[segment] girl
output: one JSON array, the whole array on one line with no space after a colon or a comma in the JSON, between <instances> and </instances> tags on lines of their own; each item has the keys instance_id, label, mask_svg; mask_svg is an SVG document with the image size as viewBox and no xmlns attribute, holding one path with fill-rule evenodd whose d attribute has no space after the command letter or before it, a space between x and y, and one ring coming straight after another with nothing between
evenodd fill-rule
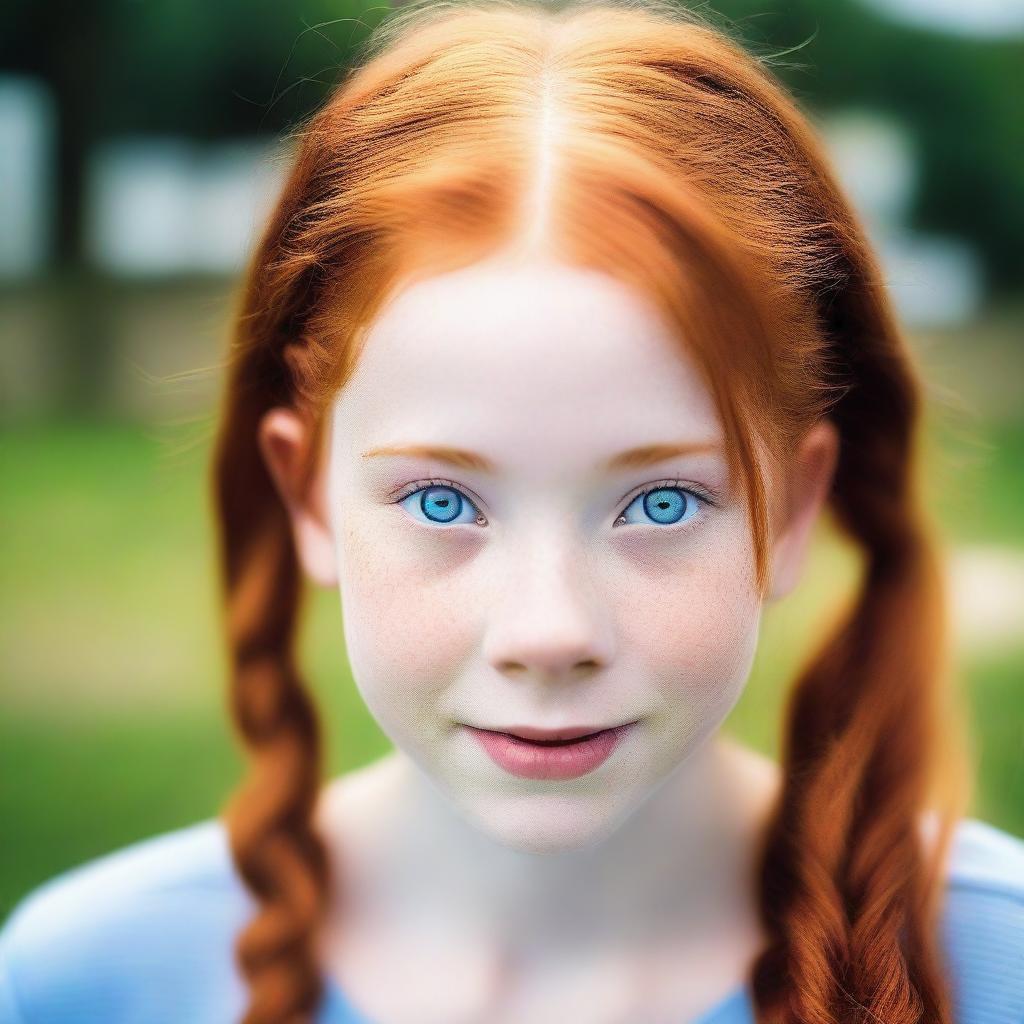
<instances>
[{"instance_id":1,"label":"girl","mask_svg":"<svg viewBox=\"0 0 1024 1024\"><path fill-rule=\"evenodd\" d=\"M548 1022L1019 1024L1024 1018L1024 842L963 814L941 701L943 621L937 554L915 487L920 391L872 254L806 120L764 68L711 26L651 2L565 8L477 2L420 8L391 20L365 61L306 126L294 167L245 280L213 462L234 718L251 755L251 775L220 818L138 844L51 883L24 902L3 933L0 1019L15 1022ZM824 505L864 557L858 593L793 684L779 766L717 734L748 679L763 604L792 590ZM358 689L396 748L391 756L321 788L319 724L293 656L302 578L340 591L346 648Z\"/></svg>"}]
</instances>

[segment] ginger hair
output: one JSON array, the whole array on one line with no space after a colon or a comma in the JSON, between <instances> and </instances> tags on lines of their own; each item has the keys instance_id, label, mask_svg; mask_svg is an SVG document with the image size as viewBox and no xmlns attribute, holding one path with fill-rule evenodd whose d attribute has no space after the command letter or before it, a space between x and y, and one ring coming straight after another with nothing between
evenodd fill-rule
<instances>
[{"instance_id":1,"label":"ginger hair","mask_svg":"<svg viewBox=\"0 0 1024 1024\"><path fill-rule=\"evenodd\" d=\"M766 588L773 507L762 464L783 464L807 429L826 414L840 431L840 455L827 503L837 528L858 550L862 569L855 595L808 658L789 694L781 744L782 790L763 837L756 878L760 916L770 939L753 964L750 980L758 1024L952 1024L951 1000L937 934L943 867L963 798L962 771L948 754L953 717L942 700L946 671L944 594L936 541L919 493L921 386L865 233L839 186L810 121L761 60L706 19L655 0L610 0L555 9L530 0L475 0L457 5L427 0L386 20L325 103L297 130L297 154L240 287L211 469L220 554L233 721L249 754L249 774L223 810L234 864L257 905L235 944L248 998L244 1024L311 1021L324 990L315 945L328 897L341 886L311 819L321 781L322 742L316 712L295 659L295 635L303 589L288 517L257 446L262 414L278 404L301 410L321 443L328 404L354 368L366 327L391 292L416 277L454 269L500 251L544 251L572 264L605 271L643 290L661 309L704 375L721 411L730 466L747 493L759 588ZM923 842L920 817L934 800L935 840Z\"/></svg>"}]
</instances>

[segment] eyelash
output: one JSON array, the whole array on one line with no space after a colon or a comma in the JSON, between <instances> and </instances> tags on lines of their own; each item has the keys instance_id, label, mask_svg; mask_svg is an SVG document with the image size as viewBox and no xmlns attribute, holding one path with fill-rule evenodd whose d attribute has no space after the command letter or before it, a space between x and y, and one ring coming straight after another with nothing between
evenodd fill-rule
<instances>
[{"instance_id":1,"label":"eyelash","mask_svg":"<svg viewBox=\"0 0 1024 1024\"><path fill-rule=\"evenodd\" d=\"M707 507L717 507L720 500L718 492L709 487L690 483L676 479L664 479L645 484L633 490L620 500L622 508L615 518L616 522L639 496L664 488L676 488L696 498L700 506L699 511L688 519L678 523L659 526L659 530L677 530L681 532L692 528L704 519ZM398 504L411 494L431 486L443 486L451 488L466 497L479 509L483 503L463 486L445 478L432 478L413 482L405 485L390 498L391 502Z\"/></svg>"}]
</instances>

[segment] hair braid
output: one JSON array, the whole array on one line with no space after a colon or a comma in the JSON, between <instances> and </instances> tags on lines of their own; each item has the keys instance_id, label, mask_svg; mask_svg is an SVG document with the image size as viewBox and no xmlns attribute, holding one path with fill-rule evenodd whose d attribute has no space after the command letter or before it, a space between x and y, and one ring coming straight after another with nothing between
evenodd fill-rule
<instances>
[{"instance_id":1,"label":"hair braid","mask_svg":"<svg viewBox=\"0 0 1024 1024\"><path fill-rule=\"evenodd\" d=\"M873 1020L890 1024L940 1024L951 1021L948 993L935 982L943 976L936 940L937 892L927 884L946 855L956 808L949 808L930 856L923 856L919 820L937 764L933 724L943 667L943 592L935 545L918 504L915 478L919 396L908 358L883 302L873 260L863 248L853 262L866 276L851 281L842 304L829 311L835 335L857 350L845 353L854 383L832 411L841 435L841 453L830 501L840 527L861 547L865 560L860 590L849 613L804 669L790 696L783 747L784 788L762 846L761 872L762 915L773 940L754 965L754 987L762 1024L835 1024Z\"/></svg>"},{"instance_id":2,"label":"hair braid","mask_svg":"<svg viewBox=\"0 0 1024 1024\"><path fill-rule=\"evenodd\" d=\"M314 951L314 939L329 886L327 853L311 822L321 776L321 737L314 707L295 666L294 639L301 599L300 574L287 516L256 446L258 419L267 398L245 384L256 374L271 382L278 369L261 359L259 351L238 347L228 387L229 407L214 463L222 552L230 668L230 711L249 753L250 775L223 812L233 859L248 888L259 900L258 911L236 938L236 959L249 986L250 1000L243 1024L273 1024L310 1020L323 988Z\"/></svg>"}]
</instances>

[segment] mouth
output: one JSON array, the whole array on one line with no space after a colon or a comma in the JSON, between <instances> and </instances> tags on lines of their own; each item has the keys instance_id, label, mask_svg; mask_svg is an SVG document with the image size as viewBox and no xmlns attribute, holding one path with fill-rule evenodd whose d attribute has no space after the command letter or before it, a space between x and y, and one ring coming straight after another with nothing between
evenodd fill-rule
<instances>
[{"instance_id":1,"label":"mouth","mask_svg":"<svg viewBox=\"0 0 1024 1024\"><path fill-rule=\"evenodd\" d=\"M591 727L555 730L539 730L516 727L517 732L467 727L480 746L493 762L509 774L530 779L554 781L573 779L595 770L608 758L636 723L631 722L624 725L595 729ZM524 737L523 733L540 734L548 738L538 739Z\"/></svg>"},{"instance_id":2,"label":"mouth","mask_svg":"<svg viewBox=\"0 0 1024 1024\"><path fill-rule=\"evenodd\" d=\"M595 726L568 727L556 729L543 729L526 726L512 726L504 728L482 729L481 730L541 745L558 745L578 741L620 729L631 723L621 725L607 727Z\"/></svg>"},{"instance_id":3,"label":"mouth","mask_svg":"<svg viewBox=\"0 0 1024 1024\"><path fill-rule=\"evenodd\" d=\"M525 739L533 743L562 743L599 735L603 732L610 732L616 729L624 729L633 722L628 722L624 725L592 725L568 726L558 729L538 729L528 725L512 725L494 729L478 727L481 732L493 732L516 739Z\"/></svg>"}]
</instances>

